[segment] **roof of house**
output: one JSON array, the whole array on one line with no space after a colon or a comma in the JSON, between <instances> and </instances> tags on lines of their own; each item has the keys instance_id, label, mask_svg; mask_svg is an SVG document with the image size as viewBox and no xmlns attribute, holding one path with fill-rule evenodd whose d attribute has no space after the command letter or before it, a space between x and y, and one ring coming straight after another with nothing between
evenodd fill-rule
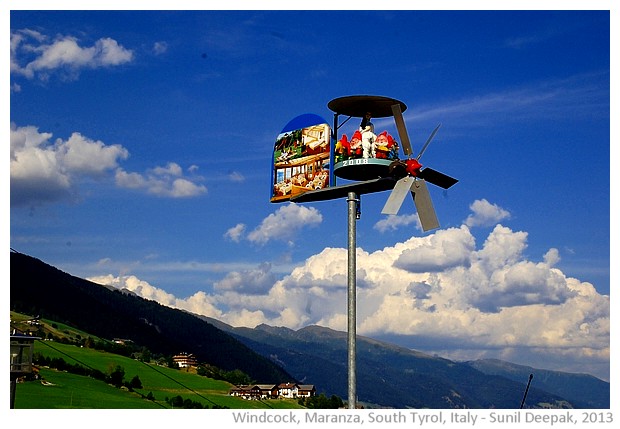
<instances>
[{"instance_id":1,"label":"roof of house","mask_svg":"<svg viewBox=\"0 0 620 429\"><path fill-rule=\"evenodd\" d=\"M289 389L294 388L299 386L298 384L294 383L286 382L288 383L282 383L278 385L278 388L281 389Z\"/></svg>"},{"instance_id":2,"label":"roof of house","mask_svg":"<svg viewBox=\"0 0 620 429\"><path fill-rule=\"evenodd\" d=\"M263 390L271 390L277 387L276 386L275 384L258 384L256 386Z\"/></svg>"}]
</instances>

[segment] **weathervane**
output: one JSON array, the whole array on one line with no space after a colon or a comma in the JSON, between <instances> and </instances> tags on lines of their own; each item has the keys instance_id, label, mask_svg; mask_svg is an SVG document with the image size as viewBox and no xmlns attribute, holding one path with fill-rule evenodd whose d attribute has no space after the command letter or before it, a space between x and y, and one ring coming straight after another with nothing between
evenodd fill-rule
<instances>
[{"instance_id":1,"label":"weathervane","mask_svg":"<svg viewBox=\"0 0 620 429\"><path fill-rule=\"evenodd\" d=\"M336 98L328 103L328 108L334 112L333 130L321 116L307 114L296 117L287 124L278 136L274 147L271 202L289 201L297 203L321 201L347 197L348 209L348 265L347 269L348 351L348 408L356 409L356 220L360 218L360 195L388 190L392 190L382 210L383 214L393 215L397 214L409 191L412 195L423 231L439 228L439 224L426 183L431 183L447 190L459 181L429 167L423 168L419 161L439 129L440 125L435 128L416 157L412 158L413 152L402 113L408 108L403 102L388 97L363 95ZM386 131L376 134L371 118L393 117L403 151L407 158L403 160L399 158L399 145ZM362 118L359 129L354 132L350 139L345 135L337 139L339 128L354 117ZM354 182L336 186L336 177ZM339 115L349 116L343 123L339 124Z\"/></svg>"}]
</instances>

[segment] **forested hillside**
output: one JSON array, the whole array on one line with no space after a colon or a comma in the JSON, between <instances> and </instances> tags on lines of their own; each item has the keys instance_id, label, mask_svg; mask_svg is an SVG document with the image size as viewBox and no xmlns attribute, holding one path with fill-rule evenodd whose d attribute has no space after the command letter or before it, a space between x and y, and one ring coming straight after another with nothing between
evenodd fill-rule
<instances>
[{"instance_id":1,"label":"forested hillside","mask_svg":"<svg viewBox=\"0 0 620 429\"><path fill-rule=\"evenodd\" d=\"M293 377L271 361L259 355L237 340L209 323L181 310L173 309L136 296L107 288L65 273L39 260L17 252L10 252L10 302L11 310L43 317L78 327L102 338L124 338L146 347L154 353L172 355L182 352L194 353L199 361L211 364L225 370L239 369L249 375L257 382L275 383L291 381Z\"/></svg>"}]
</instances>

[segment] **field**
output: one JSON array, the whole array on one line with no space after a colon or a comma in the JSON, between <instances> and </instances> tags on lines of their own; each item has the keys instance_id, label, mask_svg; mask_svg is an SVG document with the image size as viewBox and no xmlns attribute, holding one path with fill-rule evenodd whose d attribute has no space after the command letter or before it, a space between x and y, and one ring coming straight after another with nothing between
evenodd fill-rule
<instances>
[{"instance_id":1,"label":"field","mask_svg":"<svg viewBox=\"0 0 620 429\"><path fill-rule=\"evenodd\" d=\"M82 376L49 368L39 367L40 380L18 383L16 387L15 408L32 409L76 408L99 409L136 409L173 408L165 399L178 396L200 403L206 408L256 409L302 408L293 400L254 400L250 401L227 395L232 386L229 382L212 379L192 373L186 370L180 370L143 362L116 354L96 350L47 340L36 340L34 352L50 358L61 358L70 365L78 364L83 367L100 370L107 375L118 366L123 367L125 381L138 376L143 387L132 392L124 388L118 388L87 376ZM66 327L55 325L59 331L68 332ZM70 335L77 335L72 330ZM152 400L146 399L147 394ZM49 322L43 321L46 326Z\"/></svg>"},{"instance_id":2,"label":"field","mask_svg":"<svg viewBox=\"0 0 620 429\"><path fill-rule=\"evenodd\" d=\"M138 395L123 391L112 386L88 377L42 368L40 373L49 385L45 385L38 381L32 381L18 384L16 390L15 409L49 409L72 408L97 409L102 408L137 409L162 408L157 403L141 399Z\"/></svg>"}]
</instances>

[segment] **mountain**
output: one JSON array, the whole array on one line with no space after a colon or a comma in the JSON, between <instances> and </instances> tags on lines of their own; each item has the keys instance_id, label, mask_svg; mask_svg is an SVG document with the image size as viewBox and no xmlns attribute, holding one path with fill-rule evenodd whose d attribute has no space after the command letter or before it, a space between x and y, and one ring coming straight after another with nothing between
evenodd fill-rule
<instances>
[{"instance_id":1,"label":"mountain","mask_svg":"<svg viewBox=\"0 0 620 429\"><path fill-rule=\"evenodd\" d=\"M193 352L201 360L227 370L240 369L262 383L296 380L301 383L314 384L318 392L347 398L347 334L319 326L309 326L298 330L262 325L252 328L236 328L217 320L169 308L142 298L98 285L62 272L34 258L14 252L11 256L11 309L67 323L104 338L129 338L153 351L169 355L182 351ZM456 362L358 335L357 350L357 390L359 402L374 407L411 408L490 408L519 409L530 373L536 374L526 400L526 407L546 407L609 408L609 384L593 377L576 374L546 372L499 361Z\"/></svg>"},{"instance_id":2,"label":"mountain","mask_svg":"<svg viewBox=\"0 0 620 429\"><path fill-rule=\"evenodd\" d=\"M595 377L587 374L577 374L539 369L494 359L486 359L466 362L470 366L486 374L501 376L513 380L528 380L529 374L533 374L532 385L551 393L563 396L573 403L577 408L587 408L608 409L610 405L610 384Z\"/></svg>"},{"instance_id":3,"label":"mountain","mask_svg":"<svg viewBox=\"0 0 620 429\"><path fill-rule=\"evenodd\" d=\"M478 370L471 362L463 363L452 361L361 336L357 338L357 386L358 400L369 405L399 408L497 408L512 409L519 408L524 394L529 373L523 377L508 377L501 373L494 374ZM318 326L309 326L296 331L286 328L260 325L255 328L235 328L213 319L207 319L221 329L234 335L257 352L275 361L298 380L311 382L331 394L347 398L347 334ZM541 384L535 383L530 387L526 401L526 407L569 407L602 408L609 403L609 384L597 379L596 391L591 390L591 402L569 400L559 385L550 386L552 391L544 389ZM571 379L571 374L565 374L566 380Z\"/></svg>"},{"instance_id":4,"label":"mountain","mask_svg":"<svg viewBox=\"0 0 620 429\"><path fill-rule=\"evenodd\" d=\"M120 338L129 339L153 352L169 356L184 352L194 353L199 361L208 363L228 371L239 369L260 383L275 383L293 381L293 377L272 361L260 355L225 332L189 313L161 305L156 302L108 288L65 273L35 258L16 252L10 252L10 310L33 315L37 315L76 327L102 338Z\"/></svg>"}]
</instances>

